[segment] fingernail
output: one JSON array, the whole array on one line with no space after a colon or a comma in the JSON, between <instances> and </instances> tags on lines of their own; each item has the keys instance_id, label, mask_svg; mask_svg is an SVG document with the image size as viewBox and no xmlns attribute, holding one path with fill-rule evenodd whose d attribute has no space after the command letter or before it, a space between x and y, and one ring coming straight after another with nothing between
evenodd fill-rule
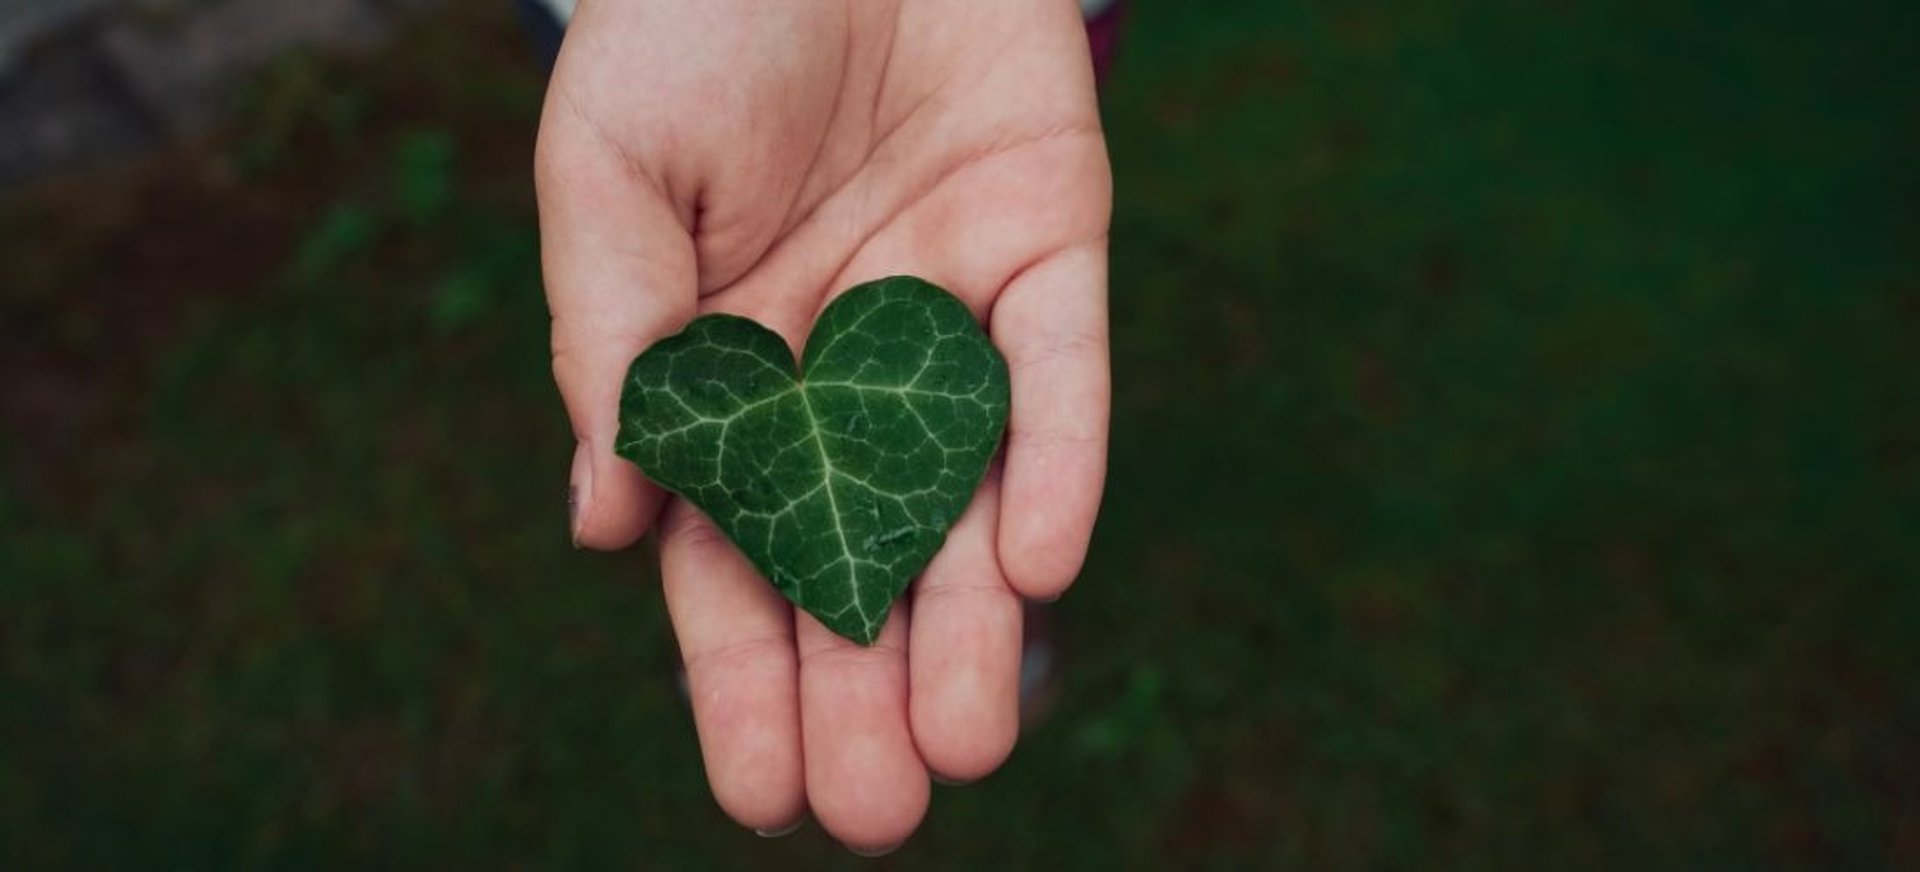
<instances>
[{"instance_id":1,"label":"fingernail","mask_svg":"<svg viewBox=\"0 0 1920 872\"><path fill-rule=\"evenodd\" d=\"M580 548L581 522L583 511L591 498L591 484L592 472L591 457L586 443L579 443L576 448L572 463L567 501L569 530L571 542L575 548Z\"/></svg>"},{"instance_id":2,"label":"fingernail","mask_svg":"<svg viewBox=\"0 0 1920 872\"><path fill-rule=\"evenodd\" d=\"M783 829L755 829L753 833L763 838L779 838L796 832L802 826L802 821L797 820Z\"/></svg>"},{"instance_id":3,"label":"fingernail","mask_svg":"<svg viewBox=\"0 0 1920 872\"><path fill-rule=\"evenodd\" d=\"M891 845L876 849L867 849L859 848L849 845L845 846L850 853L867 858L878 858L889 854L900 848L901 842Z\"/></svg>"},{"instance_id":4,"label":"fingernail","mask_svg":"<svg viewBox=\"0 0 1920 872\"><path fill-rule=\"evenodd\" d=\"M939 785L949 787L961 787L971 782L967 781L950 779L936 773L929 772L929 776L933 782Z\"/></svg>"}]
</instances>

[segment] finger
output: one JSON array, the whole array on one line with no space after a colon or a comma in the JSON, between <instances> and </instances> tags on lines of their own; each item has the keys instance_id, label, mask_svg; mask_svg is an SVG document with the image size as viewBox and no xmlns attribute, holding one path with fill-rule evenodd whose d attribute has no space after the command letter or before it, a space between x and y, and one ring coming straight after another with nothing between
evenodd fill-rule
<instances>
[{"instance_id":1,"label":"finger","mask_svg":"<svg viewBox=\"0 0 1920 872\"><path fill-rule=\"evenodd\" d=\"M1105 238L1052 255L1017 275L1005 289L992 310L990 331L1009 363L1011 397L998 545L1001 566L1014 590L1039 600L1057 597L1072 583L1084 559L1103 488L1110 395L1106 295Z\"/></svg>"},{"instance_id":2,"label":"finger","mask_svg":"<svg viewBox=\"0 0 1920 872\"><path fill-rule=\"evenodd\" d=\"M798 822L805 809L800 733L797 666L791 611L784 600L709 520L681 500L672 500L662 519L661 564L666 600L680 646L707 777L717 802L737 822L764 833L783 831Z\"/></svg>"},{"instance_id":3,"label":"finger","mask_svg":"<svg viewBox=\"0 0 1920 872\"><path fill-rule=\"evenodd\" d=\"M658 510L663 495L637 468L613 454L621 384L630 361L655 340L680 328L692 315L695 304L696 261L691 240L673 205L622 156L611 152L603 139L563 98L551 98L543 115L536 167L543 265L552 320L553 368L577 441L570 482L571 531L576 545L601 549L621 548L640 537Z\"/></svg>"},{"instance_id":4,"label":"finger","mask_svg":"<svg viewBox=\"0 0 1920 872\"><path fill-rule=\"evenodd\" d=\"M926 812L930 791L927 773L912 741L907 712L908 678L904 647L907 635L908 609L898 602L875 644L865 648L834 634L807 612L796 612L806 790L814 816L830 834L854 851L870 854L884 852L907 840Z\"/></svg>"},{"instance_id":5,"label":"finger","mask_svg":"<svg viewBox=\"0 0 1920 872\"><path fill-rule=\"evenodd\" d=\"M948 781L970 781L986 776L1001 764L1013 747L1018 735L1022 624L1021 602L1002 577L995 553L999 490L992 478L984 483L915 588L909 655L911 681L910 716L915 744L929 769Z\"/></svg>"}]
</instances>

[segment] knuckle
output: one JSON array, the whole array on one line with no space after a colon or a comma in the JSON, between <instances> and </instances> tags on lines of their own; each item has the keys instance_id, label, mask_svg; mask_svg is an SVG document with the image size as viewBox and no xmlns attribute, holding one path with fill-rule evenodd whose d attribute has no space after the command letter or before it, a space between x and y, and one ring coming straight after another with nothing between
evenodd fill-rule
<instances>
[{"instance_id":1,"label":"knuckle","mask_svg":"<svg viewBox=\"0 0 1920 872\"><path fill-rule=\"evenodd\" d=\"M685 654L684 661L689 674L696 672L724 671L730 667L762 658L788 656L794 647L791 639L781 634L763 634L720 644Z\"/></svg>"},{"instance_id":2,"label":"knuckle","mask_svg":"<svg viewBox=\"0 0 1920 872\"><path fill-rule=\"evenodd\" d=\"M1011 451L1023 451L1068 449L1077 453L1098 448L1104 444L1105 434L1098 430L1066 426L1054 426L1021 428L1017 427L1010 428L1008 438Z\"/></svg>"},{"instance_id":3,"label":"knuckle","mask_svg":"<svg viewBox=\"0 0 1920 872\"><path fill-rule=\"evenodd\" d=\"M861 647L849 642L838 641L828 646L809 651L803 651L800 658L801 667L811 670L841 670L862 671L874 669L898 669L906 663L906 652L898 642L889 639L877 641L866 647Z\"/></svg>"},{"instance_id":4,"label":"knuckle","mask_svg":"<svg viewBox=\"0 0 1920 872\"><path fill-rule=\"evenodd\" d=\"M1005 562L1009 581L1027 596L1053 597L1072 586L1084 565L1085 544L1072 545L1063 543L1085 542L1078 534L1062 530L1038 529L1016 537L1007 544Z\"/></svg>"},{"instance_id":5,"label":"knuckle","mask_svg":"<svg viewBox=\"0 0 1920 872\"><path fill-rule=\"evenodd\" d=\"M1095 330L1061 330L1046 334L1033 340L1008 349L1009 367L1019 369L1046 366L1062 362L1095 359L1105 362L1107 354L1107 339L1104 332Z\"/></svg>"},{"instance_id":6,"label":"knuckle","mask_svg":"<svg viewBox=\"0 0 1920 872\"><path fill-rule=\"evenodd\" d=\"M668 513L663 535L677 548L699 555L708 555L718 551L732 552L735 548L731 541L708 519L696 512L681 506Z\"/></svg>"},{"instance_id":7,"label":"knuckle","mask_svg":"<svg viewBox=\"0 0 1920 872\"><path fill-rule=\"evenodd\" d=\"M1018 599L1005 583L985 582L952 583L921 587L915 591L916 602L921 604L934 602L973 601L981 603L989 608L1018 607Z\"/></svg>"}]
</instances>

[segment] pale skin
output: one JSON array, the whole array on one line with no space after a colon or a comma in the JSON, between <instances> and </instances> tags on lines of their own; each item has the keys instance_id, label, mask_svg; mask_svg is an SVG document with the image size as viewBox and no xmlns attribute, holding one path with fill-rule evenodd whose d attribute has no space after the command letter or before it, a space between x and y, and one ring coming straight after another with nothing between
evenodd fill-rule
<instances>
[{"instance_id":1,"label":"pale skin","mask_svg":"<svg viewBox=\"0 0 1920 872\"><path fill-rule=\"evenodd\" d=\"M574 542L585 548L623 549L657 524L665 600L681 647L704 764L717 804L742 825L767 834L791 829L809 813L835 838L863 854L889 850L906 840L926 814L930 776L961 783L990 774L1010 753L1018 734L1022 599L1055 599L1079 573L1101 494L1109 407L1106 294L1110 180L1083 26L1073 0L825 0L796 4L717 0L583 0L571 26L543 110L536 167L555 374L579 445L572 468ZM723 311L755 318L781 334L797 352L824 303L856 283L907 272L954 291L983 322L1010 365L1012 400L1005 451L938 554L869 648L847 642L786 602L697 510L651 485L638 469L613 454L621 380L633 356L701 313Z\"/></svg>"}]
</instances>

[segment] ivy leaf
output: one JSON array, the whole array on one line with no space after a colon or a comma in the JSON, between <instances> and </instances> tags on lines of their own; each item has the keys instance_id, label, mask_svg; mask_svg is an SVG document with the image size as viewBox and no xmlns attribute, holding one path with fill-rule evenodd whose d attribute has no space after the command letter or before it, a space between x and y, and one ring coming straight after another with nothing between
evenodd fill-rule
<instances>
[{"instance_id":1,"label":"ivy leaf","mask_svg":"<svg viewBox=\"0 0 1920 872\"><path fill-rule=\"evenodd\" d=\"M1006 364L966 307L949 293L921 279L901 276L858 285L827 306L812 329L798 374L788 347L776 333L749 319L719 313L694 319L683 332L656 343L632 362L623 390L616 452L638 465L650 478L702 509L784 595L837 633L864 645L876 639L894 601L944 543L946 532L969 502L1003 434L1010 399Z\"/></svg>"}]
</instances>

